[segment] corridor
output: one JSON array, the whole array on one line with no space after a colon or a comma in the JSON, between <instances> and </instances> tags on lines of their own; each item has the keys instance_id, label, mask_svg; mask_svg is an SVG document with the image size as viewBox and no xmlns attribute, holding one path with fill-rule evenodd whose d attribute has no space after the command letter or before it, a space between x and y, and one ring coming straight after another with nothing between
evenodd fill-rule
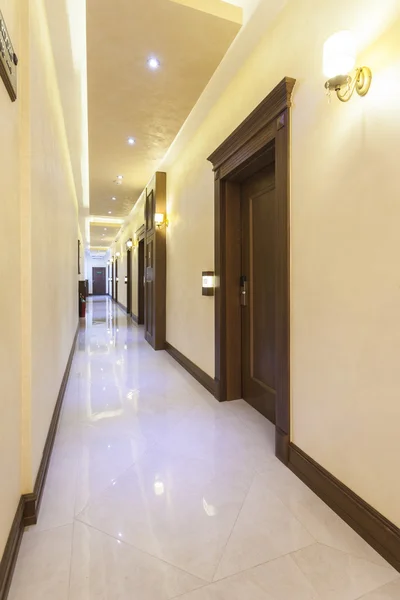
<instances>
[{"instance_id":1,"label":"corridor","mask_svg":"<svg viewBox=\"0 0 400 600\"><path fill-rule=\"evenodd\" d=\"M179 597L185 600L395 600L400 597L400 575L274 457L274 430L271 424L241 400L221 405L165 352L155 352L143 339L143 332L108 298L89 299L86 326L81 325L38 524L28 529L24 535L9 600L165 600Z\"/></svg>"}]
</instances>

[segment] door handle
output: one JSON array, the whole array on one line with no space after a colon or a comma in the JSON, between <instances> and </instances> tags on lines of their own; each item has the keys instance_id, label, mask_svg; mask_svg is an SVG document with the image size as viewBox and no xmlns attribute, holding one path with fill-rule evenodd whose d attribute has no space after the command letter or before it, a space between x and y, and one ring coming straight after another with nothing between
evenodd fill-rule
<instances>
[{"instance_id":1,"label":"door handle","mask_svg":"<svg viewBox=\"0 0 400 600\"><path fill-rule=\"evenodd\" d=\"M242 306L247 306L247 277L242 275L240 279L240 290L241 288L240 297L240 302Z\"/></svg>"}]
</instances>

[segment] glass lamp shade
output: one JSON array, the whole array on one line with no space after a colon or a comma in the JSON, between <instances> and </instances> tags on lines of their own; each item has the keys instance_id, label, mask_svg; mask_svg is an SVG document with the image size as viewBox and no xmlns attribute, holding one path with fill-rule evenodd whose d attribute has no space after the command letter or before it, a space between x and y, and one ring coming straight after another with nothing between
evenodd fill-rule
<instances>
[{"instance_id":1,"label":"glass lamp shade","mask_svg":"<svg viewBox=\"0 0 400 600\"><path fill-rule=\"evenodd\" d=\"M163 224L164 220L164 214L162 213L155 213L155 223L156 225L160 225Z\"/></svg>"},{"instance_id":2,"label":"glass lamp shade","mask_svg":"<svg viewBox=\"0 0 400 600\"><path fill-rule=\"evenodd\" d=\"M324 45L323 54L323 74L329 79L341 75L346 75L351 72L355 65L356 57L356 48L355 41L350 31L341 31L334 34L327 39Z\"/></svg>"}]
</instances>

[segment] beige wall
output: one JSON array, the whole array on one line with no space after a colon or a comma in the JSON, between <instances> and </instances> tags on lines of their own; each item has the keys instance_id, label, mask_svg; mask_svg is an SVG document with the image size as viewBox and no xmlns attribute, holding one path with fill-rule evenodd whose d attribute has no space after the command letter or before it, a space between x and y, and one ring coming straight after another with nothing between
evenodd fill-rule
<instances>
[{"instance_id":1,"label":"beige wall","mask_svg":"<svg viewBox=\"0 0 400 600\"><path fill-rule=\"evenodd\" d=\"M300 0L288 4L250 56L212 107L200 103L199 113L206 114L198 131L185 144L185 126L173 150L159 168L167 172L169 228L167 242L167 340L213 377L214 373L213 302L201 296L201 271L213 267L213 175L206 158L285 75L296 78L292 130L292 313L292 440L301 448L391 520L400 526L400 479L392 476L400 470L400 460L396 445L400 426L398 359L400 355L400 289L398 272L400 203L397 157L400 134L400 2L396 0L327 0L316 9L312 0ZM372 68L374 80L367 98L354 97L347 106L332 98L330 105L325 97L321 62L323 42L329 35L345 27L357 33L362 50L359 58Z\"/></svg>"},{"instance_id":2,"label":"beige wall","mask_svg":"<svg viewBox=\"0 0 400 600\"><path fill-rule=\"evenodd\" d=\"M17 103L12 103L1 79L0 82L0 130L1 134L0 153L0 176L2 215L0 222L0 251L2 258L0 262L0 275L2 286L0 297L1 340L0 345L0 379L1 383L0 404L0 475L2 483L0 487L0 557L2 553L20 496L20 479L21 475L20 462L20 400L21 346L20 336L21 326L21 314L19 302L21 292L20 275L20 251L19 238L20 216L19 189L19 148L18 143L19 107ZM15 47L19 47L19 23L17 17L17 6L15 0L4 0L0 8L6 21L10 36Z\"/></svg>"},{"instance_id":3,"label":"beige wall","mask_svg":"<svg viewBox=\"0 0 400 600\"><path fill-rule=\"evenodd\" d=\"M19 59L18 100L12 105L0 81L0 123L1 137L0 177L3 212L0 228L0 242L3 258L0 269L4 285L0 300L1 337L0 348L0 379L2 383L0 402L0 479L8 483L0 488L0 552L1 556L21 494L32 491L54 407L78 322L77 302L78 293L77 243L80 236L78 225L78 210L87 203L87 140L85 90L86 86L85 53L76 58L72 49L76 46L81 50L85 45L85 3L76 0L6 0L1 6ZM70 28L71 10L79 19L74 28Z\"/></svg>"}]
</instances>

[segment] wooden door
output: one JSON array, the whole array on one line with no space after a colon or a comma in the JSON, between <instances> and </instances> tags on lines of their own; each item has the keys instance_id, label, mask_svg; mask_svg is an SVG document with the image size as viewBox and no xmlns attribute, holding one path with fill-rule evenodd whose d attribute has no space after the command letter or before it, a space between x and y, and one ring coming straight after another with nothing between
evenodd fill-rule
<instances>
[{"instance_id":1,"label":"wooden door","mask_svg":"<svg viewBox=\"0 0 400 600\"><path fill-rule=\"evenodd\" d=\"M154 333L154 265L154 236L146 237L145 268L145 312L144 316L145 334L145 338L149 343L153 343Z\"/></svg>"},{"instance_id":2,"label":"wooden door","mask_svg":"<svg viewBox=\"0 0 400 600\"><path fill-rule=\"evenodd\" d=\"M92 267L92 286L93 284L92 291L93 295L106 295L106 267Z\"/></svg>"},{"instance_id":3,"label":"wooden door","mask_svg":"<svg viewBox=\"0 0 400 600\"><path fill-rule=\"evenodd\" d=\"M242 386L243 398L271 421L275 424L276 380L276 308L275 304L276 294L277 253L276 248L276 203L274 165L253 175L243 182L241 188L242 237L242 275L241 282L242 314Z\"/></svg>"},{"instance_id":4,"label":"wooden door","mask_svg":"<svg viewBox=\"0 0 400 600\"><path fill-rule=\"evenodd\" d=\"M112 263L111 266L111 282L110 280L111 296L113 300L114 298L114 263Z\"/></svg>"},{"instance_id":5,"label":"wooden door","mask_svg":"<svg viewBox=\"0 0 400 600\"><path fill-rule=\"evenodd\" d=\"M138 248L138 316L138 324L144 324L145 306L145 244L144 239L139 241Z\"/></svg>"},{"instance_id":6,"label":"wooden door","mask_svg":"<svg viewBox=\"0 0 400 600\"><path fill-rule=\"evenodd\" d=\"M127 251L127 311L128 315L131 315L132 309L132 251Z\"/></svg>"},{"instance_id":7,"label":"wooden door","mask_svg":"<svg viewBox=\"0 0 400 600\"><path fill-rule=\"evenodd\" d=\"M115 262L115 278L114 276L115 287L114 298L117 303L118 301L118 260L116 257Z\"/></svg>"}]
</instances>

